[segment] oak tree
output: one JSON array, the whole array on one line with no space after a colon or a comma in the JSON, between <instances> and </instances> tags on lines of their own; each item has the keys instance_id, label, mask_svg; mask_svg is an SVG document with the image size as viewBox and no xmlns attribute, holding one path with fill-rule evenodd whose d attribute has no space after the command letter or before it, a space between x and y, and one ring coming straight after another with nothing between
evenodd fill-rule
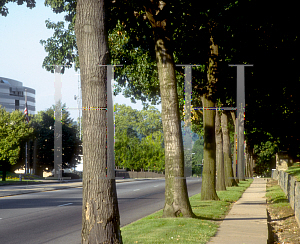
<instances>
[{"instance_id":1,"label":"oak tree","mask_svg":"<svg viewBox=\"0 0 300 244\"><path fill-rule=\"evenodd\" d=\"M82 107L88 107L98 108L101 110L83 110L83 152L84 156L83 175L83 193L82 216L82 244L93 243L122 243L122 239L120 229L120 218L119 214L115 179L106 175L106 160L108 157L106 147L107 109L107 70L106 66L98 66L110 64L110 57L109 55L106 19L106 8L104 0L97 1L93 0L89 1L81 0L77 0L76 12L75 31L79 57L82 91ZM113 162L107 162L109 164Z\"/></svg>"}]
</instances>

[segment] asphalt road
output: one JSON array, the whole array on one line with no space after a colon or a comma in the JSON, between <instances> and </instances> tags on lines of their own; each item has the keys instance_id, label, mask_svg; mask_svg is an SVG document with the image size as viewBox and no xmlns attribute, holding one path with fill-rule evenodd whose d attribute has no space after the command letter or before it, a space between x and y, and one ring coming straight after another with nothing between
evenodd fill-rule
<instances>
[{"instance_id":1,"label":"asphalt road","mask_svg":"<svg viewBox=\"0 0 300 244\"><path fill-rule=\"evenodd\" d=\"M81 228L82 188L70 188L62 190L42 192L0 198L0 243L11 244L21 243L24 244L81 244ZM164 191L165 183L164 179L156 180L149 180L118 183L117 188L118 201L121 220L121 227L163 208L164 204ZM197 178L187 179L189 196L200 193L201 185L201 180Z\"/></svg>"}]
</instances>

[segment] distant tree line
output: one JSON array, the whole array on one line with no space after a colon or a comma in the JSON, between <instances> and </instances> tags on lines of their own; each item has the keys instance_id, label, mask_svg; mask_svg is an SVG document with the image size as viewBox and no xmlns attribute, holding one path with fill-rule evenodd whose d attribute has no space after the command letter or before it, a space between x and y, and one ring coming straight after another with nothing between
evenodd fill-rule
<instances>
[{"instance_id":1,"label":"distant tree line","mask_svg":"<svg viewBox=\"0 0 300 244\"><path fill-rule=\"evenodd\" d=\"M50 172L54 169L54 105L45 111L41 111L34 115L29 115L29 123L27 123L23 112L17 110L11 113L7 112L4 108L0 108L0 165L2 173L2 180L5 180L6 171L13 171L24 167L26 159L26 142L27 144L27 156L28 168L30 168L32 173L42 176L44 170ZM73 122L68 111L64 110L62 112L62 169L73 168L79 162L80 146L81 142L79 138L77 125ZM66 107L65 103L62 108Z\"/></svg>"}]
</instances>

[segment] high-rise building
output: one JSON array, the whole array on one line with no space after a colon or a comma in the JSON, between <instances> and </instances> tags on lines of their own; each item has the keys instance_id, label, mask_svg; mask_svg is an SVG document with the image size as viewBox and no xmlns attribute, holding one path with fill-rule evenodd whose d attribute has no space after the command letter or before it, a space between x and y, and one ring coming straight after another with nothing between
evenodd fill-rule
<instances>
[{"instance_id":1,"label":"high-rise building","mask_svg":"<svg viewBox=\"0 0 300 244\"><path fill-rule=\"evenodd\" d=\"M24 111L25 107L25 89L27 89L27 104L28 114L35 114L35 90L31 88L23 86L22 82L7 78L1 77L0 78L0 105L5 108L7 112L11 112L15 110L17 110Z\"/></svg>"}]
</instances>

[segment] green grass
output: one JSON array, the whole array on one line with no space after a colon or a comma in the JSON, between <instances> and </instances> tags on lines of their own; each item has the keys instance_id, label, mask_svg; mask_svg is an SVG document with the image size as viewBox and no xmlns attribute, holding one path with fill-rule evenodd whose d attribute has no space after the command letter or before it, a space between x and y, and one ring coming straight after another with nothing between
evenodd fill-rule
<instances>
[{"instance_id":1,"label":"green grass","mask_svg":"<svg viewBox=\"0 0 300 244\"><path fill-rule=\"evenodd\" d=\"M279 208L285 206L289 206L289 202L285 195L285 194L282 189L281 189L279 185L275 185L266 189L266 196L268 203L272 204L272 206L276 208L277 207Z\"/></svg>"},{"instance_id":2,"label":"green grass","mask_svg":"<svg viewBox=\"0 0 300 244\"><path fill-rule=\"evenodd\" d=\"M295 163L292 167L291 165L286 172L296 177L297 181L300 181L300 168L299 163Z\"/></svg>"},{"instance_id":3,"label":"green grass","mask_svg":"<svg viewBox=\"0 0 300 244\"><path fill-rule=\"evenodd\" d=\"M43 179L44 178L33 176L34 175L27 174L26 177L27 179L22 178L22 181L20 181L19 176L19 174L14 173L10 172L7 172L6 175L6 181L2 181L2 171L0 171L0 185L20 184L26 184L32 182L39 182L39 179ZM24 175L21 176L24 177Z\"/></svg>"},{"instance_id":4,"label":"green grass","mask_svg":"<svg viewBox=\"0 0 300 244\"><path fill-rule=\"evenodd\" d=\"M206 243L216 233L221 219L223 219L229 211L231 204L239 199L244 191L249 187L253 180L241 181L238 187L231 187L227 188L227 191L221 191L217 193L221 201L201 201L201 193L190 197L190 201L193 211L198 218L185 218L181 217L175 218L161 218L163 212L161 210L126 226L121 229L123 241L126 244L137 243L154 244L177 243L183 244L190 243Z\"/></svg>"},{"instance_id":5,"label":"green grass","mask_svg":"<svg viewBox=\"0 0 300 244\"><path fill-rule=\"evenodd\" d=\"M290 204L283 191L278 184L273 186L269 187L266 190L266 196L268 204L272 210L273 215L278 216L280 216L288 210L286 209L290 209L291 208Z\"/></svg>"}]
</instances>

